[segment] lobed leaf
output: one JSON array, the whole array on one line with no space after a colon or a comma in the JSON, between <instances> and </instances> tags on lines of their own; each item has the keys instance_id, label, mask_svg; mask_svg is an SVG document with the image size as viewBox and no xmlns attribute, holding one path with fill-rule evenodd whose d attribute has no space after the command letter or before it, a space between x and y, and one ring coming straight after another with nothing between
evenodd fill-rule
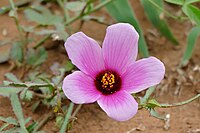
<instances>
[{"instance_id":1,"label":"lobed leaf","mask_svg":"<svg viewBox=\"0 0 200 133\"><path fill-rule=\"evenodd\" d=\"M26 89L24 89L20 94L20 99L30 101L33 97L33 92Z\"/></svg>"},{"instance_id":2,"label":"lobed leaf","mask_svg":"<svg viewBox=\"0 0 200 133\"><path fill-rule=\"evenodd\" d=\"M177 45L178 43L178 42L172 33L168 26L166 22L163 18L160 17L163 12L156 7L155 5L159 6L160 8L164 10L163 7L163 1L161 0L154 0L156 1L148 0L141 0L141 2L144 8L146 14L148 18L155 27L159 30L162 35L163 35L172 42L172 43Z\"/></svg>"},{"instance_id":3,"label":"lobed leaf","mask_svg":"<svg viewBox=\"0 0 200 133\"><path fill-rule=\"evenodd\" d=\"M11 59L13 59L19 62L22 62L23 58L23 53L22 42L15 42L12 46L11 50L10 54L11 52Z\"/></svg>"},{"instance_id":4,"label":"lobed leaf","mask_svg":"<svg viewBox=\"0 0 200 133\"><path fill-rule=\"evenodd\" d=\"M36 66L42 64L47 58L47 54L46 50L42 47L41 47L37 50L39 51L35 54L38 55L35 57L37 57L35 62L34 65Z\"/></svg>"},{"instance_id":5,"label":"lobed leaf","mask_svg":"<svg viewBox=\"0 0 200 133\"><path fill-rule=\"evenodd\" d=\"M36 52L34 49L29 49L26 61L28 65L29 64L35 66L37 66L43 63L47 58L47 54L46 50L42 47L39 47Z\"/></svg>"},{"instance_id":6,"label":"lobed leaf","mask_svg":"<svg viewBox=\"0 0 200 133\"><path fill-rule=\"evenodd\" d=\"M64 22L63 21L62 17L58 16L59 15L54 15L47 9L45 9L40 6L38 6L36 10L31 8L25 10L24 12L27 18L31 21L33 21L39 24L44 25L53 25L60 22Z\"/></svg>"},{"instance_id":7,"label":"lobed leaf","mask_svg":"<svg viewBox=\"0 0 200 133\"><path fill-rule=\"evenodd\" d=\"M136 29L138 32L140 36L139 41L139 50L141 53L143 57L148 57L149 55L148 49L146 44L144 36L141 28L135 16L134 12L133 12L129 3L128 0L116 0L106 6L106 10L107 9L109 14L115 19L119 22L123 22L132 24ZM101 0L102 2L106 0Z\"/></svg>"},{"instance_id":8,"label":"lobed leaf","mask_svg":"<svg viewBox=\"0 0 200 133\"><path fill-rule=\"evenodd\" d=\"M22 82L12 73L6 73L5 76L6 78L13 82L20 83Z\"/></svg>"}]
</instances>

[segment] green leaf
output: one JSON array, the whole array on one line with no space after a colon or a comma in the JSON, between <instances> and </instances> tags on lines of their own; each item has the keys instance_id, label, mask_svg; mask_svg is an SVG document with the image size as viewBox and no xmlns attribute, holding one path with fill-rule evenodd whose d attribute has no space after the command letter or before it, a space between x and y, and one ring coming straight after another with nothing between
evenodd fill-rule
<instances>
[{"instance_id":1,"label":"green leaf","mask_svg":"<svg viewBox=\"0 0 200 133\"><path fill-rule=\"evenodd\" d=\"M14 10L10 10L8 15L10 16L8 17L17 18L17 15L15 11Z\"/></svg>"},{"instance_id":2,"label":"green leaf","mask_svg":"<svg viewBox=\"0 0 200 133\"><path fill-rule=\"evenodd\" d=\"M28 62L26 63L34 66L37 66L43 63L47 58L47 54L46 50L42 47L39 47L36 52L34 49L29 49L26 61Z\"/></svg>"},{"instance_id":3,"label":"green leaf","mask_svg":"<svg viewBox=\"0 0 200 133\"><path fill-rule=\"evenodd\" d=\"M144 97L140 99L140 104L146 104L149 99L149 98L155 90L155 87L151 87L148 89L147 90Z\"/></svg>"},{"instance_id":4,"label":"green leaf","mask_svg":"<svg viewBox=\"0 0 200 133\"><path fill-rule=\"evenodd\" d=\"M29 123L30 122L32 118L30 117L29 117L25 120L25 124Z\"/></svg>"},{"instance_id":5,"label":"green leaf","mask_svg":"<svg viewBox=\"0 0 200 133\"><path fill-rule=\"evenodd\" d=\"M58 16L59 15L54 15L47 9L45 9L40 6L38 6L36 10L34 9L26 9L24 12L27 18L31 21L33 21L39 24L44 25L53 25L59 22L62 23L63 21L62 17ZM37 10L40 9L39 11Z\"/></svg>"},{"instance_id":6,"label":"green leaf","mask_svg":"<svg viewBox=\"0 0 200 133\"><path fill-rule=\"evenodd\" d=\"M37 59L35 63L33 64L36 66L42 64L47 58L47 54L46 50L42 47L41 46L38 50L37 55Z\"/></svg>"},{"instance_id":7,"label":"green leaf","mask_svg":"<svg viewBox=\"0 0 200 133\"><path fill-rule=\"evenodd\" d=\"M197 2L200 2L200 0L185 0L185 4L189 4Z\"/></svg>"},{"instance_id":8,"label":"green leaf","mask_svg":"<svg viewBox=\"0 0 200 133\"><path fill-rule=\"evenodd\" d=\"M3 82L5 86L9 86L20 87L28 87L26 88L35 87L53 87L55 86L51 83L46 84L48 83L34 83L30 82L20 83L16 83L8 81L5 81Z\"/></svg>"},{"instance_id":9,"label":"green leaf","mask_svg":"<svg viewBox=\"0 0 200 133\"><path fill-rule=\"evenodd\" d=\"M191 31L189 32L187 40L187 47L182 59L181 64L182 66L183 64L183 66L187 64L192 55L193 50L199 35L200 35L200 28L199 26L197 27L193 27Z\"/></svg>"},{"instance_id":10,"label":"green leaf","mask_svg":"<svg viewBox=\"0 0 200 133\"><path fill-rule=\"evenodd\" d=\"M29 48L27 52L27 54L26 63L32 65L34 64L37 57L35 56L37 56L35 50L31 48Z\"/></svg>"},{"instance_id":11,"label":"green leaf","mask_svg":"<svg viewBox=\"0 0 200 133\"><path fill-rule=\"evenodd\" d=\"M52 78L52 82L57 86L60 84L63 78L65 73L65 69L64 68L60 68L62 69L59 69L60 74L59 75Z\"/></svg>"},{"instance_id":12,"label":"green leaf","mask_svg":"<svg viewBox=\"0 0 200 133\"><path fill-rule=\"evenodd\" d=\"M11 124L6 123L4 124L0 127L0 131L2 133L1 131L2 131L10 125Z\"/></svg>"},{"instance_id":13,"label":"green leaf","mask_svg":"<svg viewBox=\"0 0 200 133\"><path fill-rule=\"evenodd\" d=\"M34 122L28 126L27 129L29 132L32 132L34 129L38 124L37 122Z\"/></svg>"},{"instance_id":14,"label":"green leaf","mask_svg":"<svg viewBox=\"0 0 200 133\"><path fill-rule=\"evenodd\" d=\"M21 129L21 132L26 133L28 133L28 131L26 130L24 117L23 114L21 105L19 101L19 99L16 93L11 93L11 97L10 98L12 107L15 114L18 119Z\"/></svg>"},{"instance_id":15,"label":"green leaf","mask_svg":"<svg viewBox=\"0 0 200 133\"><path fill-rule=\"evenodd\" d=\"M13 59L19 62L22 62L23 58L23 52L22 43L21 42L17 42L13 44L11 50L11 59Z\"/></svg>"},{"instance_id":16,"label":"green leaf","mask_svg":"<svg viewBox=\"0 0 200 133\"><path fill-rule=\"evenodd\" d=\"M58 23L55 25L57 32L57 33L61 40L66 41L66 40L69 35L65 30L65 26L64 23Z\"/></svg>"},{"instance_id":17,"label":"green leaf","mask_svg":"<svg viewBox=\"0 0 200 133\"><path fill-rule=\"evenodd\" d=\"M20 87L22 88L18 87L14 87L6 86L7 87L3 86L0 86L0 96L2 96L9 97L11 93L18 93L24 89L25 88Z\"/></svg>"},{"instance_id":18,"label":"green leaf","mask_svg":"<svg viewBox=\"0 0 200 133\"><path fill-rule=\"evenodd\" d=\"M64 119L64 117L60 115L59 114L56 118L56 126L60 128L62 126Z\"/></svg>"},{"instance_id":19,"label":"green leaf","mask_svg":"<svg viewBox=\"0 0 200 133\"><path fill-rule=\"evenodd\" d=\"M33 33L34 32L34 28L36 27L32 26L25 26L21 25L22 30L27 33Z\"/></svg>"},{"instance_id":20,"label":"green leaf","mask_svg":"<svg viewBox=\"0 0 200 133\"><path fill-rule=\"evenodd\" d=\"M166 2L178 5L183 5L184 4L184 0L165 0Z\"/></svg>"},{"instance_id":21,"label":"green leaf","mask_svg":"<svg viewBox=\"0 0 200 133\"><path fill-rule=\"evenodd\" d=\"M11 117L5 118L1 116L0 117L0 121L6 122L6 123L14 125L18 125L18 124L17 120Z\"/></svg>"},{"instance_id":22,"label":"green leaf","mask_svg":"<svg viewBox=\"0 0 200 133\"><path fill-rule=\"evenodd\" d=\"M139 34L140 35L139 42L139 49L143 57L148 57L149 55L148 49L146 44L144 36L141 28L135 16L134 12L133 12L129 3L128 0L116 0L106 6L106 10L107 9L109 14L115 19L119 22L123 22L132 24L135 28ZM104 1L106 0L102 0L100 1Z\"/></svg>"},{"instance_id":23,"label":"green leaf","mask_svg":"<svg viewBox=\"0 0 200 133\"><path fill-rule=\"evenodd\" d=\"M156 7L157 6L159 6L162 10L163 8L163 1L161 0L141 0L141 2L144 8L146 14L148 18L155 27L159 30L162 35L163 35L168 39L174 44L178 44L178 42L175 37L174 37L167 24L166 21L161 18L160 17L162 13L163 12Z\"/></svg>"},{"instance_id":24,"label":"green leaf","mask_svg":"<svg viewBox=\"0 0 200 133\"><path fill-rule=\"evenodd\" d=\"M161 107L161 105L154 99L150 99L149 101L148 99L147 106L149 108L155 109L153 108L157 107Z\"/></svg>"},{"instance_id":25,"label":"green leaf","mask_svg":"<svg viewBox=\"0 0 200 133\"><path fill-rule=\"evenodd\" d=\"M67 9L74 12L81 11L84 7L86 4L86 2L77 1L73 1L71 2L67 2L65 6L66 8Z\"/></svg>"},{"instance_id":26,"label":"green leaf","mask_svg":"<svg viewBox=\"0 0 200 133\"><path fill-rule=\"evenodd\" d=\"M64 67L65 69L65 71L69 72L69 71L73 70L74 66L71 62L71 61L68 60Z\"/></svg>"},{"instance_id":27,"label":"green leaf","mask_svg":"<svg viewBox=\"0 0 200 133\"><path fill-rule=\"evenodd\" d=\"M1 7L0 10L0 15L2 15L9 11L10 9L10 7Z\"/></svg>"},{"instance_id":28,"label":"green leaf","mask_svg":"<svg viewBox=\"0 0 200 133\"><path fill-rule=\"evenodd\" d=\"M0 132L2 133L21 133L21 129L18 127L14 127L5 131ZM27 132L22 132L25 133Z\"/></svg>"},{"instance_id":29,"label":"green leaf","mask_svg":"<svg viewBox=\"0 0 200 133\"><path fill-rule=\"evenodd\" d=\"M20 94L20 99L24 100L29 101L33 98L33 93L30 91L26 89L24 89Z\"/></svg>"},{"instance_id":30,"label":"green leaf","mask_svg":"<svg viewBox=\"0 0 200 133\"><path fill-rule=\"evenodd\" d=\"M32 112L36 112L35 111L39 105L40 103L40 101L36 101L32 104L31 108Z\"/></svg>"},{"instance_id":31,"label":"green leaf","mask_svg":"<svg viewBox=\"0 0 200 133\"><path fill-rule=\"evenodd\" d=\"M195 22L199 27L200 25L200 9L195 6L194 6L190 4L184 4L184 6L182 8L183 12L188 16L190 20Z\"/></svg>"},{"instance_id":32,"label":"green leaf","mask_svg":"<svg viewBox=\"0 0 200 133\"><path fill-rule=\"evenodd\" d=\"M12 73L6 73L5 76L6 78L13 82L20 83L22 82Z\"/></svg>"},{"instance_id":33,"label":"green leaf","mask_svg":"<svg viewBox=\"0 0 200 133\"><path fill-rule=\"evenodd\" d=\"M151 116L152 116L159 119L164 120L168 120L163 116L162 116L159 114L153 109L151 109L150 112Z\"/></svg>"}]
</instances>

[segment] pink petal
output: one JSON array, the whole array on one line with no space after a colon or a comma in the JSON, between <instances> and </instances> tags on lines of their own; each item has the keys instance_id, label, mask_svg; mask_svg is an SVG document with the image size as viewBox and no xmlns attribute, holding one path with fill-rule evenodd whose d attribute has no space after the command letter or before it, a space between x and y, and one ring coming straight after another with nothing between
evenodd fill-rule
<instances>
[{"instance_id":1,"label":"pink petal","mask_svg":"<svg viewBox=\"0 0 200 133\"><path fill-rule=\"evenodd\" d=\"M84 33L80 32L78 32L69 37L65 43L65 47L69 57L74 65L76 65L80 70L89 75L93 77L95 77L97 73L103 70L104 70L104 63L102 55L101 48L96 41L91 38L86 36Z\"/></svg>"},{"instance_id":2,"label":"pink petal","mask_svg":"<svg viewBox=\"0 0 200 133\"><path fill-rule=\"evenodd\" d=\"M100 107L106 112L108 116L118 121L125 121L133 117L137 112L138 108L138 104L135 100L131 95L124 91L120 91L110 95L105 95L100 97L97 101Z\"/></svg>"},{"instance_id":3,"label":"pink petal","mask_svg":"<svg viewBox=\"0 0 200 133\"><path fill-rule=\"evenodd\" d=\"M75 71L75 72L65 77L62 88L64 92L64 93L68 99L69 99L73 102L77 104L90 103L94 102L102 95L97 90L94 83L94 79L93 79L89 76L85 74L80 71Z\"/></svg>"},{"instance_id":4,"label":"pink petal","mask_svg":"<svg viewBox=\"0 0 200 133\"><path fill-rule=\"evenodd\" d=\"M106 32L105 41L104 39L102 50L103 48L103 55L105 62L105 67L108 69L114 70L120 74L124 72L129 64L135 61L137 56L138 50L138 40L139 36L134 27L129 24L123 23L119 23L108 27Z\"/></svg>"},{"instance_id":5,"label":"pink petal","mask_svg":"<svg viewBox=\"0 0 200 133\"><path fill-rule=\"evenodd\" d=\"M159 84L160 82L164 77L165 71L165 67L163 63L161 61L154 57L151 57L143 59L137 61L128 67L126 71L122 76L122 89L123 89L131 93L136 93L148 88L149 87Z\"/></svg>"}]
</instances>

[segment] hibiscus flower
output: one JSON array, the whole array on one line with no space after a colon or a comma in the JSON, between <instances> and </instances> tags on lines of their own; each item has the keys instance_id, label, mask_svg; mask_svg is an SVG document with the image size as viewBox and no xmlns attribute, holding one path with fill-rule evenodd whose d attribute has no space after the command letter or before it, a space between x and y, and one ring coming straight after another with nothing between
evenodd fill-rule
<instances>
[{"instance_id":1,"label":"hibiscus flower","mask_svg":"<svg viewBox=\"0 0 200 133\"><path fill-rule=\"evenodd\" d=\"M131 118L137 113L138 108L138 104L134 98L131 94L133 93L137 93L157 84L163 79L165 71L164 65L161 61L154 57L145 58L136 61L137 56L138 52L138 42L139 36L137 32L132 25L125 23L119 23L110 26L107 28L105 38L102 47L94 40L81 32L76 33L70 36L65 43L65 47L69 57L74 65L76 65L81 71L76 71L71 74L66 76L63 82L62 88L65 94L72 102L77 104L92 103L97 101L98 105L106 112L108 116L116 120L121 121L129 120Z\"/></svg>"}]
</instances>

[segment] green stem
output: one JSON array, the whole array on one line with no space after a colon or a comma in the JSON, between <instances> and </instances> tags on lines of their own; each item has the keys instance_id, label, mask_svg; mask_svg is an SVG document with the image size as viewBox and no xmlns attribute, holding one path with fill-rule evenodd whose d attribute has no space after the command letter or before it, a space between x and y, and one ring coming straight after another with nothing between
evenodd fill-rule
<instances>
[{"instance_id":1,"label":"green stem","mask_svg":"<svg viewBox=\"0 0 200 133\"><path fill-rule=\"evenodd\" d=\"M67 113L66 113L64 121L60 130L60 133L65 133L67 128L67 125L69 121L69 119L71 116L72 111L74 106L74 103L71 102L68 109Z\"/></svg>"},{"instance_id":2,"label":"green stem","mask_svg":"<svg viewBox=\"0 0 200 133\"><path fill-rule=\"evenodd\" d=\"M33 91L30 91L34 94L33 95L43 99L51 99L54 95L53 94L49 95L45 95L38 93L37 93Z\"/></svg>"},{"instance_id":3,"label":"green stem","mask_svg":"<svg viewBox=\"0 0 200 133\"><path fill-rule=\"evenodd\" d=\"M170 104L160 104L160 108L168 108L180 106L187 104L195 100L200 97L200 93L190 99L187 100L182 102Z\"/></svg>"},{"instance_id":4,"label":"green stem","mask_svg":"<svg viewBox=\"0 0 200 133\"><path fill-rule=\"evenodd\" d=\"M37 42L35 46L32 47L35 49L36 49L40 46L47 40L51 37L51 34L45 36Z\"/></svg>"},{"instance_id":5,"label":"green stem","mask_svg":"<svg viewBox=\"0 0 200 133\"><path fill-rule=\"evenodd\" d=\"M98 19L93 18L89 20L92 21L93 21L100 24L107 26L111 25L103 21L99 21Z\"/></svg>"},{"instance_id":6,"label":"green stem","mask_svg":"<svg viewBox=\"0 0 200 133\"><path fill-rule=\"evenodd\" d=\"M113 1L115 0L108 0L104 2L102 2L102 3L98 5L89 12L85 13L81 13L77 16L73 18L66 22L65 23L66 26L81 18L86 15L90 14L100 9L106 5L112 2ZM51 35L47 35L39 41L34 47L35 48L39 47L41 45L48 39L52 36Z\"/></svg>"},{"instance_id":7,"label":"green stem","mask_svg":"<svg viewBox=\"0 0 200 133\"><path fill-rule=\"evenodd\" d=\"M141 105L147 103L147 102L149 98L155 90L155 87L151 87L148 89L147 90L144 97L141 99Z\"/></svg>"},{"instance_id":8,"label":"green stem","mask_svg":"<svg viewBox=\"0 0 200 133\"><path fill-rule=\"evenodd\" d=\"M64 14L65 21L66 23L69 18L69 16L67 10L65 9L64 2L61 1L63 0L57 0L57 1L59 5L62 9L64 13Z\"/></svg>"},{"instance_id":9,"label":"green stem","mask_svg":"<svg viewBox=\"0 0 200 133\"><path fill-rule=\"evenodd\" d=\"M17 28L19 32L20 37L22 42L24 43L25 41L23 34L23 32L21 26L19 24L18 18L15 5L13 1L14 0L9 0L11 7L12 11L14 12L14 16L13 17L15 21Z\"/></svg>"},{"instance_id":10,"label":"green stem","mask_svg":"<svg viewBox=\"0 0 200 133\"><path fill-rule=\"evenodd\" d=\"M73 119L75 117L81 108L82 107L82 103L81 105L80 103L74 112L71 116Z\"/></svg>"},{"instance_id":11,"label":"green stem","mask_svg":"<svg viewBox=\"0 0 200 133\"><path fill-rule=\"evenodd\" d=\"M115 0L108 0L106 1L105 1L95 7L89 12L83 13L79 13L81 14L71 19L64 24L67 25L68 25L81 18L86 15L90 14L100 9L113 1Z\"/></svg>"}]
</instances>

